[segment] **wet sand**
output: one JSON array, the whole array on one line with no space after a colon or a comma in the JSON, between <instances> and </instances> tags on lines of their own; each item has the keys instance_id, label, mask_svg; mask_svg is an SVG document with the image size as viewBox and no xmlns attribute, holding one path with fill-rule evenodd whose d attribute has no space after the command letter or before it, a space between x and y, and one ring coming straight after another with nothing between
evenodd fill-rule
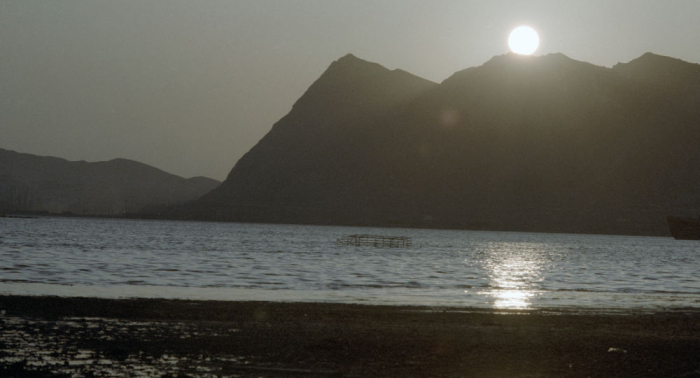
<instances>
[{"instance_id":1,"label":"wet sand","mask_svg":"<svg viewBox=\"0 0 700 378\"><path fill-rule=\"evenodd\" d=\"M700 377L700 312L604 314L533 311L504 312L434 308L308 303L193 301L149 299L124 299L0 296L0 376L31 377L79 376L86 377L128 376L185 377L239 376L244 377L334 376L348 377Z\"/></svg>"}]
</instances>

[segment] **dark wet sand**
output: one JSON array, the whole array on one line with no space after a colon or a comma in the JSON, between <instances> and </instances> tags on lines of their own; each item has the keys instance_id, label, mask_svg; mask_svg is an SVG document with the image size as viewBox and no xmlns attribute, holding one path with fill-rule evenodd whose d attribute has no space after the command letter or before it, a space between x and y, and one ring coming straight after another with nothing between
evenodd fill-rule
<instances>
[{"instance_id":1,"label":"dark wet sand","mask_svg":"<svg viewBox=\"0 0 700 378\"><path fill-rule=\"evenodd\" d=\"M588 313L558 313L539 311L508 313L488 311L481 312L411 307L346 305L342 304L152 300L148 299L118 300L78 298L0 296L0 329L3 333L0 343L0 376L108 376L131 370L149 371L151 376L234 376L253 377L322 376L379 377L700 377L700 312L635 313L622 315L599 315ZM41 356L44 366L32 367L36 361L25 356L30 353Z\"/></svg>"}]
</instances>

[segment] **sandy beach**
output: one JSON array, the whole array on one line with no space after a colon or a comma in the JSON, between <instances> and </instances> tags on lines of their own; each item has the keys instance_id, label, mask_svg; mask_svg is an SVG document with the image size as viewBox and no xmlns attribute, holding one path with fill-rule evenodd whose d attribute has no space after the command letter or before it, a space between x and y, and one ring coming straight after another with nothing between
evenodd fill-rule
<instances>
[{"instance_id":1,"label":"sandy beach","mask_svg":"<svg viewBox=\"0 0 700 378\"><path fill-rule=\"evenodd\" d=\"M0 296L0 377L48 377L69 376L92 377L121 376L188 377L281 377L294 376L389 377L700 377L700 313L679 311L655 313L596 314L590 312L520 311L515 312L449 308L431 308L312 303L193 301L150 299L119 299Z\"/></svg>"}]
</instances>

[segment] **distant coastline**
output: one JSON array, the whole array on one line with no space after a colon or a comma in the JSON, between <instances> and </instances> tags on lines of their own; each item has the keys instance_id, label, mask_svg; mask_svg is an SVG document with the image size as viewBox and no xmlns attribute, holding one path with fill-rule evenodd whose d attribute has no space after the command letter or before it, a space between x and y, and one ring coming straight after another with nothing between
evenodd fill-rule
<instances>
[{"instance_id":1,"label":"distant coastline","mask_svg":"<svg viewBox=\"0 0 700 378\"><path fill-rule=\"evenodd\" d=\"M198 198L218 186L221 183L215 180L201 177L186 179L138 162L124 159L115 159L104 162L69 161L61 158L35 155L0 149L0 214L19 214L65 216L104 216L111 217L137 213L150 206L181 203Z\"/></svg>"}]
</instances>

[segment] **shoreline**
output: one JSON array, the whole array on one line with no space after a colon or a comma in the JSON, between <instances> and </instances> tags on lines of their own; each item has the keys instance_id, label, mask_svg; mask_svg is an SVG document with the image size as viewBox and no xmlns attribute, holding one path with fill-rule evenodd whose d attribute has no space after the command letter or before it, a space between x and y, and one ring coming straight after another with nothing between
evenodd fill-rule
<instances>
[{"instance_id":1,"label":"shoreline","mask_svg":"<svg viewBox=\"0 0 700 378\"><path fill-rule=\"evenodd\" d=\"M52 213L44 211L11 211L0 214L0 218L32 219L45 218L71 218L155 221L193 222L220 223L245 224L276 225L303 226L376 228L388 229L446 230L453 231L498 232L531 233L556 234L589 235L630 237L650 237L673 238L669 229L657 232L614 232L601 229L592 230L578 229L577 230L528 228L499 227L480 224L466 224L458 225L446 224L441 226L422 223L378 223L380 224L357 222L311 222L236 220L206 217L200 218L163 216L149 213L105 214Z\"/></svg>"},{"instance_id":2,"label":"shoreline","mask_svg":"<svg viewBox=\"0 0 700 378\"><path fill-rule=\"evenodd\" d=\"M74 375L76 371L90 372L92 376L108 376L116 371L150 371L152 376L244 376L284 377L288 376L415 377L431 376L452 377L700 377L700 312L693 309L662 312L646 311L618 314L543 310L498 310L467 308L412 306L390 306L326 303L174 300L170 299L112 299L73 297L0 295L0 332L0 375L11 375L13 368L46 376ZM30 354L41 358L32 360Z\"/></svg>"},{"instance_id":3,"label":"shoreline","mask_svg":"<svg viewBox=\"0 0 700 378\"><path fill-rule=\"evenodd\" d=\"M428 303L386 302L380 303L376 300L362 302L343 299L328 300L325 296L307 296L299 298L290 297L286 292L279 295L263 295L253 300L250 295L263 294L269 291L244 289L246 291L254 291L249 295L235 295L235 298L228 299L218 295L198 297L194 295L181 297L174 295L156 296L150 291L134 293L130 292L126 295L118 295L119 287L113 289L104 289L100 291L85 293L80 290L76 292L69 290L55 290L41 293L37 290L11 291L0 292L0 307L4 303L6 298L13 298L32 301L75 301L89 303L118 303L135 302L171 304L176 307L186 304L212 305L216 307L224 307L243 304L268 304L274 306L318 306L357 307L366 309L383 308L393 311L414 312L449 313L505 315L582 316L628 316L674 314L700 315L700 307L661 307L645 306L629 308L625 307L603 307L581 306L547 307L486 307L463 304ZM65 311L65 304L58 306ZM93 307L91 311L101 311ZM39 284L43 290L45 284Z\"/></svg>"},{"instance_id":4,"label":"shoreline","mask_svg":"<svg viewBox=\"0 0 700 378\"><path fill-rule=\"evenodd\" d=\"M98 286L74 284L69 285L32 282L0 282L0 296L54 296L71 298L134 299L160 299L194 301L277 302L304 303L355 304L377 306L443 308L453 311L535 311L574 314L631 314L666 312L700 312L700 305L695 294L687 293L622 293L586 292L580 293L568 292L565 299L560 292L539 292L535 298L529 298L527 302L497 305L498 299L497 293L482 292L477 295L462 296L461 291L457 296L409 295L405 293L378 294L368 291L311 290L278 289L276 290L222 287L186 287L178 286L122 285Z\"/></svg>"}]
</instances>

